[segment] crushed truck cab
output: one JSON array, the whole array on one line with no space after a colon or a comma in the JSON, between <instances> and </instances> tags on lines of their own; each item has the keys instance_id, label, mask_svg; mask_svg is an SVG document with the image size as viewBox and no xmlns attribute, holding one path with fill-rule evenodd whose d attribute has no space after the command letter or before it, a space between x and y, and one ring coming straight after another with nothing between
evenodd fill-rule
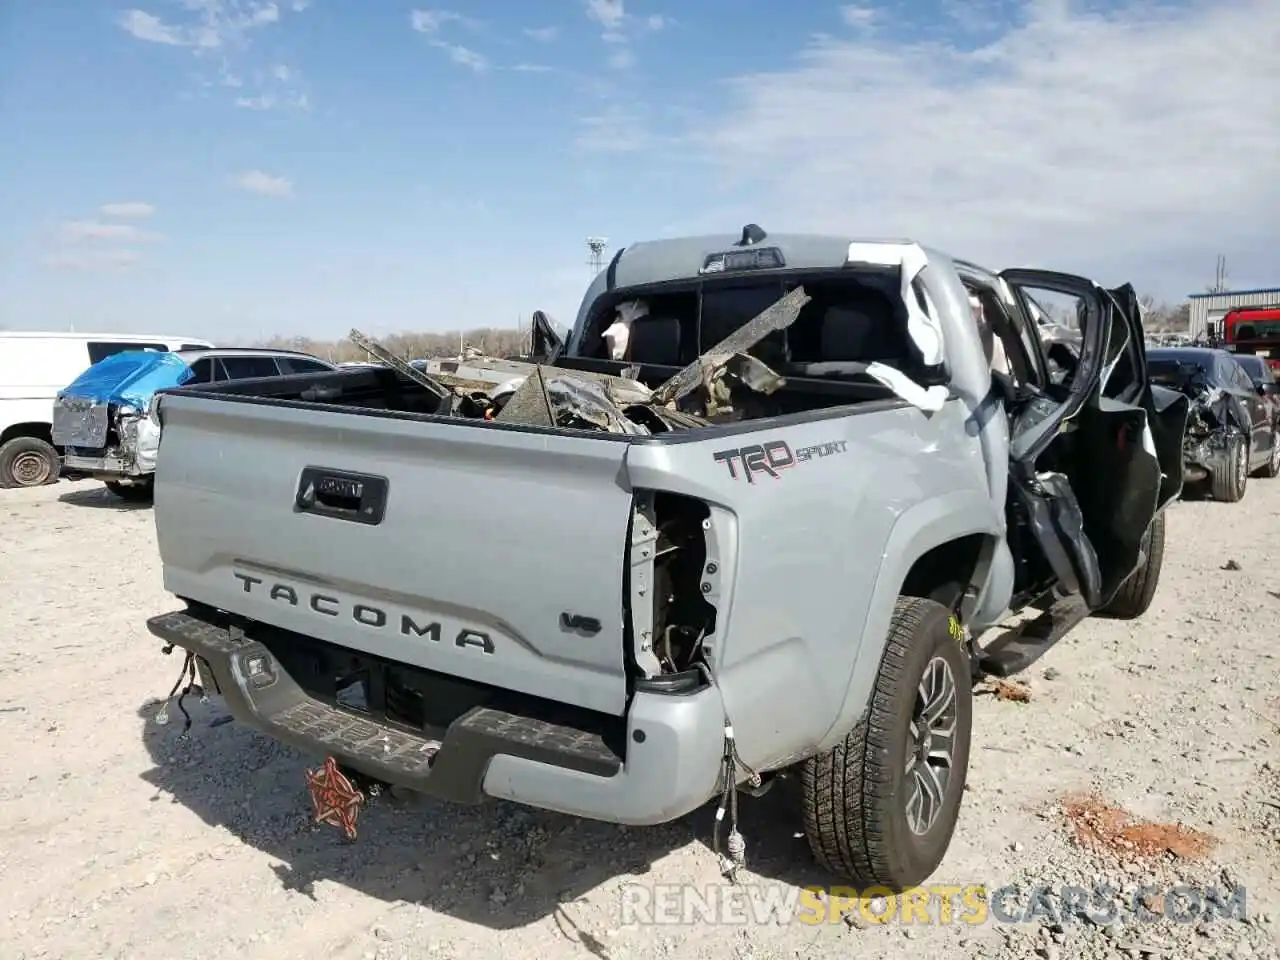
<instances>
[{"instance_id":1,"label":"crushed truck cab","mask_svg":"<svg viewBox=\"0 0 1280 960\"><path fill-rule=\"evenodd\" d=\"M652 241L623 249L587 290L575 326L563 342L545 315L535 317L536 358L487 379L482 364L353 369L262 381L185 387L163 394L154 510L166 588L187 605L148 622L154 635L188 652L206 690L222 695L235 718L316 756L332 758L359 791L390 783L464 803L494 797L627 825L668 822L744 785L757 793L787 774L803 782L805 828L818 859L854 880L909 886L937 867L953 832L967 769L973 675L1022 670L1088 615L1140 616L1155 591L1163 545L1163 510L1180 492L1186 399L1149 389L1139 312L1130 287L1108 292L1087 279L1042 271L989 271L919 244L804 235L772 236L751 224L739 235ZM1038 331L1047 292L1075 298L1078 338L1053 377ZM1026 612L1025 623L1000 633L998 624Z\"/></svg>"}]
</instances>

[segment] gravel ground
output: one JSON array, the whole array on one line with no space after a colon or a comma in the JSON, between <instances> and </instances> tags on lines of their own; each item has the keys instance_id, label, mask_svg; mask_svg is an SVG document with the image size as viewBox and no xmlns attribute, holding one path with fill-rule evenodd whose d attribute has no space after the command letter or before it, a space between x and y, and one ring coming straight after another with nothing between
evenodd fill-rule
<instances>
[{"instance_id":1,"label":"gravel ground","mask_svg":"<svg viewBox=\"0 0 1280 960\"><path fill-rule=\"evenodd\" d=\"M704 893L718 882L707 809L661 829L627 830L499 803L466 810L421 798L385 797L365 813L355 845L312 823L302 777L309 760L228 722L217 702L194 705L192 735L150 721L180 667L144 629L145 618L174 606L162 589L150 509L124 507L90 481L0 494L0 787L0 956L75 958L406 958L736 958L1149 957L1280 958L1280 652L1273 627L1280 605L1275 556L1280 537L1280 482L1253 481L1241 504L1182 502L1171 511L1163 579L1152 611L1137 623L1088 621L1028 672L1027 688L978 699L968 793L954 843L934 882L988 887L989 917L978 925L962 907L944 924L934 902L931 923L873 922L883 901L869 901L828 923L726 922L663 926L626 924L620 907L628 891L685 883ZM796 825L795 797L785 785L742 806L749 865L740 896L794 896L798 886L833 882L815 867ZM1244 917L1196 912L1207 888L1246 892ZM1108 893L1083 910L1063 907L1064 887L1114 886L1117 911ZM1017 898L993 892L1016 883Z\"/></svg>"}]
</instances>

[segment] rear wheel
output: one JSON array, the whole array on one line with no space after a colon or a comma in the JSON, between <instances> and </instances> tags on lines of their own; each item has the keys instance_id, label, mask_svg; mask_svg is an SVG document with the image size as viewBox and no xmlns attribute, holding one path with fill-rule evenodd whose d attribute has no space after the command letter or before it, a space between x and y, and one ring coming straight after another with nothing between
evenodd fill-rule
<instances>
[{"instance_id":1,"label":"rear wheel","mask_svg":"<svg viewBox=\"0 0 1280 960\"><path fill-rule=\"evenodd\" d=\"M56 482L60 471L61 460L56 449L45 441L36 437L23 436L12 439L0 446L0 488L34 487Z\"/></svg>"},{"instance_id":2,"label":"rear wheel","mask_svg":"<svg viewBox=\"0 0 1280 960\"><path fill-rule=\"evenodd\" d=\"M859 885L880 885L899 891L922 883L941 864L957 823L967 770L972 720L972 697L969 655L951 634L947 607L929 600L901 596L897 603L867 713L836 748L803 762L801 772L804 828L814 855L824 867Z\"/></svg>"},{"instance_id":3,"label":"rear wheel","mask_svg":"<svg viewBox=\"0 0 1280 960\"><path fill-rule=\"evenodd\" d=\"M132 503L151 503L154 495L154 486L151 480L143 482L130 484L113 481L105 481L106 488L113 494L123 500Z\"/></svg>"},{"instance_id":4,"label":"rear wheel","mask_svg":"<svg viewBox=\"0 0 1280 960\"><path fill-rule=\"evenodd\" d=\"M1165 541L1165 515L1163 511L1156 515L1144 535L1142 546L1146 558L1122 585L1114 597L1103 607L1096 612L1097 616L1114 619L1136 619L1146 612L1152 602L1160 579Z\"/></svg>"},{"instance_id":5,"label":"rear wheel","mask_svg":"<svg viewBox=\"0 0 1280 960\"><path fill-rule=\"evenodd\" d=\"M1220 468L1212 473L1210 486L1212 499L1224 502L1239 502L1243 497L1247 488L1249 456L1249 446L1246 438L1239 434L1233 434L1228 437L1224 463Z\"/></svg>"}]
</instances>

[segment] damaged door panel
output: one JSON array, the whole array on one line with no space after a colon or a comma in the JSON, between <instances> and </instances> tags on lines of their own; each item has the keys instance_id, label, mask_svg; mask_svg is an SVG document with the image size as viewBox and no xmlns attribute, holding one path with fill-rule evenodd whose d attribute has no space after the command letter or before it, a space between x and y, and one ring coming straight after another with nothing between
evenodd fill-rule
<instances>
[{"instance_id":1,"label":"damaged door panel","mask_svg":"<svg viewBox=\"0 0 1280 960\"><path fill-rule=\"evenodd\" d=\"M1083 599L1092 609L1105 605L1136 566L1145 534L1161 504L1165 477L1150 421L1151 403L1140 361L1141 329L1114 296L1084 277L1041 270L1007 270L1001 276L1030 313L1036 308L1032 291L1041 290L1076 298L1079 340L1074 362L1064 383L1052 384L1015 416L1011 454L1020 497L1044 496L1051 504L1052 532L1043 520L1031 526L1048 558L1064 551L1072 557ZM1047 512L1024 503L1022 508L1034 516Z\"/></svg>"},{"instance_id":2,"label":"damaged door panel","mask_svg":"<svg viewBox=\"0 0 1280 960\"><path fill-rule=\"evenodd\" d=\"M1132 284L1127 283L1109 291L1128 327L1130 338L1127 350L1129 369L1119 376L1129 378L1119 385L1125 392L1119 399L1140 405L1147 412L1147 420L1162 473L1157 508L1162 509L1181 495L1184 479L1184 464L1183 445L1189 408L1187 399L1174 391L1151 384L1147 354L1143 346L1145 338L1140 301Z\"/></svg>"}]
</instances>

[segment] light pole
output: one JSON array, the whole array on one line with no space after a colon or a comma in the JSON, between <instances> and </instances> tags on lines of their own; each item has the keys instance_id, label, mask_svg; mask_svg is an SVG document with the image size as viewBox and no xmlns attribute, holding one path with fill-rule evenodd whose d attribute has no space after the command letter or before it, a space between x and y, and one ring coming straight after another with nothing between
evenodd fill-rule
<instances>
[{"instance_id":1,"label":"light pole","mask_svg":"<svg viewBox=\"0 0 1280 960\"><path fill-rule=\"evenodd\" d=\"M603 268L603 255L608 243L607 237L587 237L586 242L589 253L588 265L591 272L591 279L595 278Z\"/></svg>"}]
</instances>

